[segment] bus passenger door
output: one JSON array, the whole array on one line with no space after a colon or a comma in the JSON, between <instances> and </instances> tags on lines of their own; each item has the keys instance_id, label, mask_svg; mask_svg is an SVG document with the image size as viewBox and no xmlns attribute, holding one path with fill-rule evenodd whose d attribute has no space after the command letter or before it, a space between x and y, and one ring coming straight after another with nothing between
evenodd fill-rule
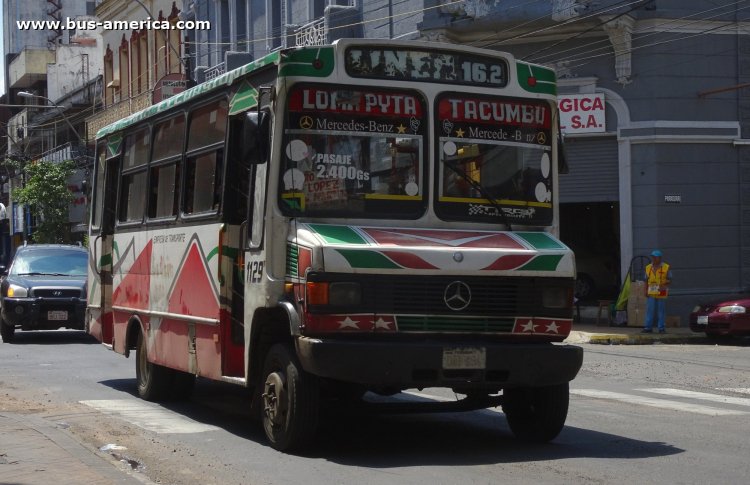
<instances>
[{"instance_id":1,"label":"bus passenger door","mask_svg":"<svg viewBox=\"0 0 750 485\"><path fill-rule=\"evenodd\" d=\"M90 248L92 260L90 265L88 286L89 290L89 303L87 320L88 332L107 345L113 345L113 320L112 309L113 271L116 261L114 250L114 237L115 207L118 177L119 173L119 155L105 159L104 146L98 155L95 175L94 198L92 206Z\"/></svg>"}]
</instances>

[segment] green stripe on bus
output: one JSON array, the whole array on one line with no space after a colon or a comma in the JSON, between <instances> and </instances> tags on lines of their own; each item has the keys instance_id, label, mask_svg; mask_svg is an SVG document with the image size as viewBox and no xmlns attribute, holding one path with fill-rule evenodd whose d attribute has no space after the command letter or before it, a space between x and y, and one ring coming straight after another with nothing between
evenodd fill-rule
<instances>
[{"instance_id":1,"label":"green stripe on bus","mask_svg":"<svg viewBox=\"0 0 750 485\"><path fill-rule=\"evenodd\" d=\"M518 268L519 271L555 271L560 261L563 257L563 255L539 255L522 267Z\"/></svg>"},{"instance_id":2,"label":"green stripe on bus","mask_svg":"<svg viewBox=\"0 0 750 485\"><path fill-rule=\"evenodd\" d=\"M247 110L258 105L258 91L246 81L243 81L240 87L230 101L229 112L230 116Z\"/></svg>"},{"instance_id":3,"label":"green stripe on bus","mask_svg":"<svg viewBox=\"0 0 750 485\"><path fill-rule=\"evenodd\" d=\"M279 76L294 76L327 77L334 71L334 51L332 47L312 47L310 48L295 50L283 53L281 62L281 66Z\"/></svg>"},{"instance_id":4,"label":"green stripe on bus","mask_svg":"<svg viewBox=\"0 0 750 485\"><path fill-rule=\"evenodd\" d=\"M517 232L514 234L520 237L534 249L541 250L552 250L565 249L564 245L547 234L543 232Z\"/></svg>"},{"instance_id":5,"label":"green stripe on bus","mask_svg":"<svg viewBox=\"0 0 750 485\"><path fill-rule=\"evenodd\" d=\"M290 276L296 276L298 272L298 255L299 251L298 246L291 243L287 245L286 266L286 274Z\"/></svg>"},{"instance_id":6,"label":"green stripe on bus","mask_svg":"<svg viewBox=\"0 0 750 485\"><path fill-rule=\"evenodd\" d=\"M310 227L328 243L333 244L351 244L364 245L368 243L356 232L351 228L347 226L329 225L309 224Z\"/></svg>"},{"instance_id":7,"label":"green stripe on bus","mask_svg":"<svg viewBox=\"0 0 750 485\"><path fill-rule=\"evenodd\" d=\"M556 82L556 76L554 71L537 65L533 65L518 61L516 63L518 81L519 85L526 91L534 93L541 93L557 95ZM532 77L534 80L533 85L528 82Z\"/></svg>"},{"instance_id":8,"label":"green stripe on bus","mask_svg":"<svg viewBox=\"0 0 750 485\"><path fill-rule=\"evenodd\" d=\"M352 268L388 269L404 269L385 256L378 252L369 250L349 249L336 249L347 261Z\"/></svg>"}]
</instances>

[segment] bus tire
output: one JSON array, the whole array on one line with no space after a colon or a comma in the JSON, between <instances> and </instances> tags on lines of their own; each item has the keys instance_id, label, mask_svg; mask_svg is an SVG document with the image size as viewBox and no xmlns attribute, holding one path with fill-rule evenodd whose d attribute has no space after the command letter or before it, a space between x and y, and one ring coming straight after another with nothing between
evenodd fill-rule
<instances>
[{"instance_id":1,"label":"bus tire","mask_svg":"<svg viewBox=\"0 0 750 485\"><path fill-rule=\"evenodd\" d=\"M552 440L562 431L567 415L569 400L569 383L551 386L514 388L504 390L504 396L503 409L512 432L520 440L529 442L542 443Z\"/></svg>"},{"instance_id":2,"label":"bus tire","mask_svg":"<svg viewBox=\"0 0 750 485\"><path fill-rule=\"evenodd\" d=\"M146 342L143 332L139 332L136 350L136 376L138 393L141 398L148 401L159 401L165 399L172 390L173 378L173 370L160 365L152 363L148 360Z\"/></svg>"},{"instance_id":3,"label":"bus tire","mask_svg":"<svg viewBox=\"0 0 750 485\"><path fill-rule=\"evenodd\" d=\"M262 399L262 422L265 433L272 447L280 451L288 452L300 450L312 440L318 425L320 406L320 386L318 378L304 371L292 349L287 345L275 344L268 350L263 368Z\"/></svg>"}]
</instances>

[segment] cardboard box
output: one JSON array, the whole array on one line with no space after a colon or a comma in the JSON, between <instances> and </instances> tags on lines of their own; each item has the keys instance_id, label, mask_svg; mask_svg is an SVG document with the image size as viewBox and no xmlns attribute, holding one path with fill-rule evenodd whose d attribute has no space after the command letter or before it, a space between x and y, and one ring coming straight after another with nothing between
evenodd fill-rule
<instances>
[{"instance_id":1,"label":"cardboard box","mask_svg":"<svg viewBox=\"0 0 750 485\"><path fill-rule=\"evenodd\" d=\"M627 316L628 326L643 327L645 323L646 307L645 282L641 281L631 282L630 293L627 305Z\"/></svg>"},{"instance_id":2,"label":"cardboard box","mask_svg":"<svg viewBox=\"0 0 750 485\"><path fill-rule=\"evenodd\" d=\"M680 327L681 325L681 320L680 316L674 315L670 316L666 316L665 321L665 326L668 327Z\"/></svg>"}]
</instances>

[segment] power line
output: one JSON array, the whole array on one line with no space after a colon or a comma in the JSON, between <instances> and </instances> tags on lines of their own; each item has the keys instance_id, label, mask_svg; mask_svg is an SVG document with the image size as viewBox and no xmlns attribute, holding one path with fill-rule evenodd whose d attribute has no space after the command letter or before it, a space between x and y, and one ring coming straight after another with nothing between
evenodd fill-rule
<instances>
[{"instance_id":1,"label":"power line","mask_svg":"<svg viewBox=\"0 0 750 485\"><path fill-rule=\"evenodd\" d=\"M555 62L563 62L578 55L589 54L600 51L610 49L610 42L607 38L584 46L578 46L534 59L534 62L544 63ZM723 12L713 16L699 19L689 22L680 24L670 29L665 29L654 32L644 34L634 38L633 40L639 40L673 31L679 29L698 23L704 22L725 15L730 12ZM650 28L659 28L681 22L695 16L714 11L727 6L721 6L696 13L676 19L672 19L668 21L656 25ZM568 58L556 58L556 56L564 53L584 49L588 49L586 52L582 52L578 54L573 54ZM740 0L729 5L730 7L747 1L749 0ZM598 45L602 43L602 47L598 47L594 49L590 49L594 45ZM742 7L743 10L749 7ZM730 13L734 13L733 9Z\"/></svg>"}]
</instances>

